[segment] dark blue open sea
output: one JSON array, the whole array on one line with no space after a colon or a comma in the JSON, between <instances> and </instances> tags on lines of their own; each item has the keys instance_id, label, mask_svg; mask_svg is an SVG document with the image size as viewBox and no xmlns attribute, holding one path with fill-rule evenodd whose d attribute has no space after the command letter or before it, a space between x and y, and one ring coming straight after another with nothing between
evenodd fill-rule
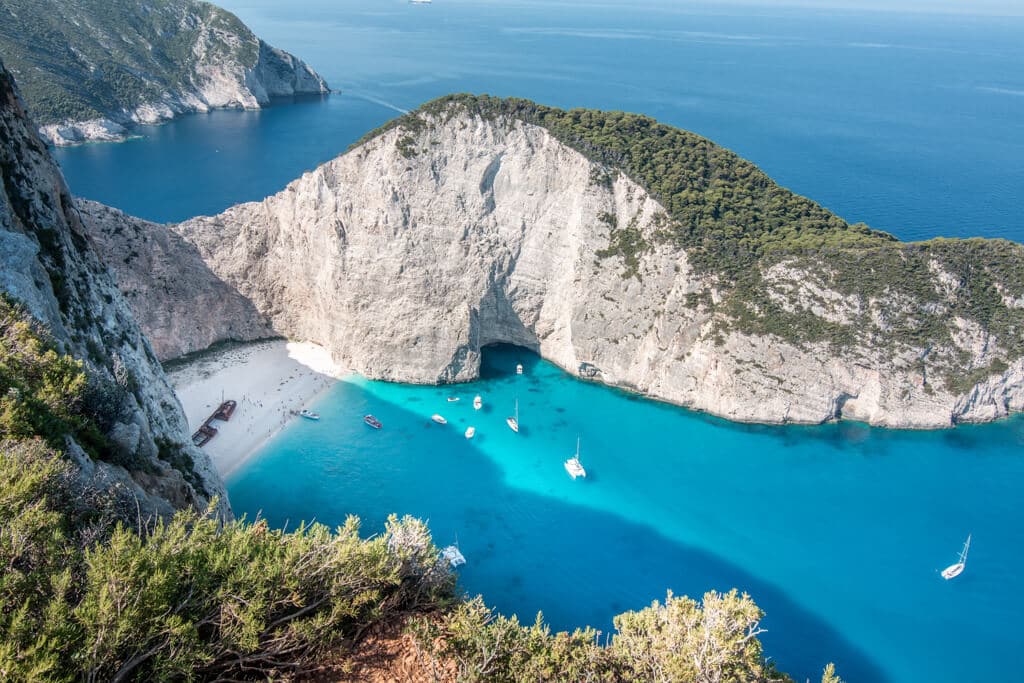
<instances>
[{"instance_id":1,"label":"dark blue open sea","mask_svg":"<svg viewBox=\"0 0 1024 683\"><path fill-rule=\"evenodd\" d=\"M228 487L236 510L280 523L310 518L340 524L348 512L362 516L367 533L379 530L390 511L427 517L440 543L458 538L469 562L462 572L462 587L529 621L539 609L559 629L588 623L607 630L613 615L663 597L666 589L698 596L707 589L746 589L767 612L766 653L801 680L834 659L848 681L1005 681L1022 646L1024 539L1024 419L929 433L885 431L848 423L814 428L738 426L580 382L518 349L491 349L482 381L452 390L346 380L320 399L321 423L294 423L232 477ZM843 215L908 239L976 235L1024 239L1024 18L726 7L663 1L436 0L426 7L395 0L276 2L268 0L224 1L268 41L303 56L343 94L253 112L214 112L143 130L141 140L57 151L73 191L157 221L177 220L273 193L400 111L453 90L528 97L548 104L632 110L698 132L754 160L779 182ZM951 583L938 577L971 531L975 541L966 573ZM571 482L561 467L580 434L590 478ZM516 437L503 424L518 397L524 430ZM386 425L380 433L365 428L359 417L373 411ZM434 411L450 418L447 429L428 423ZM468 399L482 393L487 407L475 414ZM472 423L479 433L470 443L461 434ZM526 376L511 374L516 361L527 363ZM453 405L443 399L454 390L464 399Z\"/></svg>"}]
</instances>

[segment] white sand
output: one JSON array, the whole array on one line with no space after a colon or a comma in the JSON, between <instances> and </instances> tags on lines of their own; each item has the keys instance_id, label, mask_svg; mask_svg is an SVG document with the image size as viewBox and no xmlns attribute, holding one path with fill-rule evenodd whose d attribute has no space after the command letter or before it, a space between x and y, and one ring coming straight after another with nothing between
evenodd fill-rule
<instances>
[{"instance_id":1,"label":"white sand","mask_svg":"<svg viewBox=\"0 0 1024 683\"><path fill-rule=\"evenodd\" d=\"M218 407L222 401L232 399L238 403L230 422L215 421L218 434L203 447L222 476L227 476L291 420L302 419L290 413L308 406L315 397L335 383L343 372L332 361L326 349L313 343L277 340L240 346L204 357L167 374L184 408L191 430L195 431Z\"/></svg>"}]
</instances>

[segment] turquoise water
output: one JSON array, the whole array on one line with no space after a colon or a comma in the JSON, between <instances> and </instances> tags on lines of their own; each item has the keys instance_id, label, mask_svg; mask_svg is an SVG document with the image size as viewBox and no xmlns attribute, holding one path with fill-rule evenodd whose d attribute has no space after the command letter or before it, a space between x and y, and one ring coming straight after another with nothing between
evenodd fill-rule
<instances>
[{"instance_id":1,"label":"turquoise water","mask_svg":"<svg viewBox=\"0 0 1024 683\"><path fill-rule=\"evenodd\" d=\"M316 404L321 422L296 421L227 482L235 511L253 516L259 511L275 525L313 519L335 526L350 513L361 516L366 533L379 531L389 512L426 517L440 545L457 539L469 562L461 571L461 587L507 612L517 612L529 622L538 609L558 629L588 623L607 630L613 615L663 597L666 589L693 595L736 587L749 591L765 612L767 654L796 676L817 676L825 662L834 658L848 681L1003 681L1007 655L1021 646L1017 623L1024 607L1019 578L1024 559L1020 490L1024 475L1024 420L935 432L899 432L846 424L807 428L735 425L577 380L520 348L487 348L481 381L450 387L403 386L355 378L339 384ZM943 581L937 571L953 562L967 533L975 536L967 571L955 581ZM580 435L587 480L571 481L562 467ZM518 397L522 430L516 436L504 424ZM374 413L385 426L376 432L362 423L364 413ZM450 421L444 428L428 420L437 411ZM470 401L479 392L485 409L475 412ZM462 436L469 424L478 429L472 442ZM523 377L513 374L517 361L527 366Z\"/></svg>"},{"instance_id":2,"label":"turquoise water","mask_svg":"<svg viewBox=\"0 0 1024 683\"><path fill-rule=\"evenodd\" d=\"M863 221L911 240L943 234L1024 237L1024 18L982 17L710 5L679 1L436 0L431 6L412 6L404 0L307 0L285 3L274 0L224 0L266 40L301 55L344 93L327 101L261 112L203 115L145 134L148 138L125 145L94 145L57 153L74 191L155 220L179 220L273 193L302 172L338 154L361 135L397 113L448 92L466 91L525 97L562 107L584 106L642 112L709 137L755 161L783 185L820 202L850 221Z\"/></svg>"}]
</instances>

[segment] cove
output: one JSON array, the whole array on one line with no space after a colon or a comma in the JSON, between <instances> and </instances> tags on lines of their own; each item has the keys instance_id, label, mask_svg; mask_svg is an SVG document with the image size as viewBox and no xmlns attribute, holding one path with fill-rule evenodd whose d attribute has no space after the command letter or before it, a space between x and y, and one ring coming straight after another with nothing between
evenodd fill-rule
<instances>
[{"instance_id":1,"label":"cove","mask_svg":"<svg viewBox=\"0 0 1024 683\"><path fill-rule=\"evenodd\" d=\"M438 545L458 541L469 562L460 572L460 588L530 622L539 609L556 629L588 624L609 631L613 615L664 598L666 589L699 597L705 590L747 590L766 613L765 653L798 680L817 677L826 661L835 660L842 675L850 681L995 680L1003 675L1002 656L1017 645L1016 623L1024 602L1017 586L1024 550L1019 490L1024 482L1024 420L1016 418L997 423L930 432L890 431L847 422L816 427L737 425L579 380L523 349L505 346L486 348L479 382L442 387L387 384L350 376L318 400L321 422L295 421L227 481L236 514L261 515L277 527L313 519L334 526L353 513L363 519L363 534L379 532L388 513L412 514L428 520ZM937 573L952 561L969 531L975 542L965 575L947 583ZM562 466L580 435L587 481L571 481ZM504 424L518 398L522 430L516 436ZM378 416L385 428L372 431L360 419L368 412ZM430 422L433 412L447 417L447 427ZM481 394L485 408L474 412L471 398ZM470 424L478 429L470 442L462 434Z\"/></svg>"}]
</instances>

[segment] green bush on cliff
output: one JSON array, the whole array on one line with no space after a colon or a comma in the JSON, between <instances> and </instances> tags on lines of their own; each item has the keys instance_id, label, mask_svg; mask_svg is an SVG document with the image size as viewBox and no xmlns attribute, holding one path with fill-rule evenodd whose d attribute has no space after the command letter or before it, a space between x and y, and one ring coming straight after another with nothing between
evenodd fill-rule
<instances>
[{"instance_id":1,"label":"green bush on cliff","mask_svg":"<svg viewBox=\"0 0 1024 683\"><path fill-rule=\"evenodd\" d=\"M437 568L437 556L424 525L414 519L390 520L385 535L362 540L355 518L333 532L322 525L301 526L290 533L269 529L265 523L226 523L191 512L180 512L172 521L152 523L140 533L119 523L109 526L96 522L95 510L79 505L68 464L38 441L4 442L0 447L0 566L0 671L6 681L66 680L206 680L301 673L319 665L338 644L355 639L371 624L394 617L399 611L436 605L451 596L451 576Z\"/></svg>"},{"instance_id":2,"label":"green bush on cliff","mask_svg":"<svg viewBox=\"0 0 1024 683\"><path fill-rule=\"evenodd\" d=\"M83 447L96 453L107 450L108 442L96 424L92 411L95 406L85 400L90 388L89 379L81 361L59 353L38 324L19 306L5 296L0 296L0 439L10 438L17 439L40 436L55 448L63 448L65 436L73 436Z\"/></svg>"}]
</instances>

